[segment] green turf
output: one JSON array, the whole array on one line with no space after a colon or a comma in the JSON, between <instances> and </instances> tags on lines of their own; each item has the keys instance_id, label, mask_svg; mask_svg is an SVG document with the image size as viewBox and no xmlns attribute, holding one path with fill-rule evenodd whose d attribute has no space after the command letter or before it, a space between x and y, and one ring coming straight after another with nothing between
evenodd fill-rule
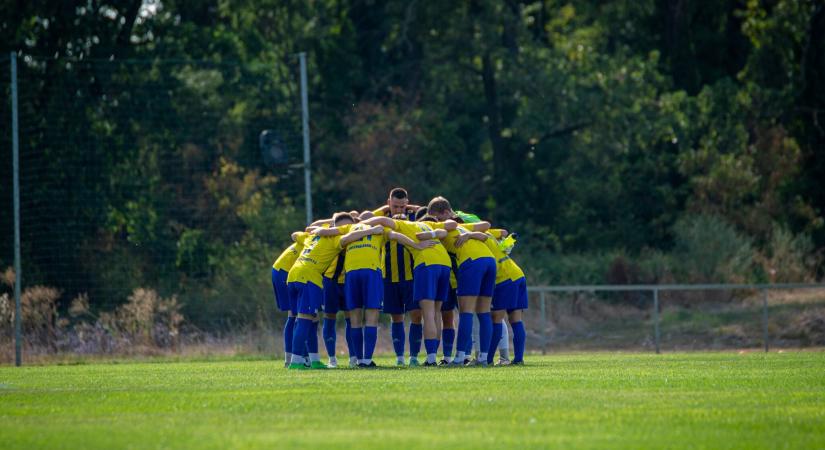
<instances>
[{"instance_id":1,"label":"green turf","mask_svg":"<svg viewBox=\"0 0 825 450\"><path fill-rule=\"evenodd\" d=\"M529 358L526 367L442 369L438 368L310 371L289 372L275 361L238 361L113 364L0 368L0 448L62 447L67 448L398 448L655 448L825 448L825 352L765 354L706 353L661 355L637 354L580 354Z\"/></svg>"}]
</instances>

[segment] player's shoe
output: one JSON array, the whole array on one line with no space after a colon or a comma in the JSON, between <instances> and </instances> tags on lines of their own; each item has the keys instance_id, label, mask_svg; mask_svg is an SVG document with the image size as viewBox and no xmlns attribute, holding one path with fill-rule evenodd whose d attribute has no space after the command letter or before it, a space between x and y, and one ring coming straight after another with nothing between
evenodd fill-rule
<instances>
[{"instance_id":1,"label":"player's shoe","mask_svg":"<svg viewBox=\"0 0 825 450\"><path fill-rule=\"evenodd\" d=\"M449 362L451 361L445 360L447 359L443 359L438 362L439 367L440 366L446 366L452 363Z\"/></svg>"},{"instance_id":2,"label":"player's shoe","mask_svg":"<svg viewBox=\"0 0 825 450\"><path fill-rule=\"evenodd\" d=\"M320 361L314 361L310 363L310 368L314 370L317 369L321 369L321 370L330 368L328 366Z\"/></svg>"},{"instance_id":3,"label":"player's shoe","mask_svg":"<svg viewBox=\"0 0 825 450\"><path fill-rule=\"evenodd\" d=\"M405 365L404 361L402 360L397 360L396 362L396 366L400 367L404 367Z\"/></svg>"},{"instance_id":4,"label":"player's shoe","mask_svg":"<svg viewBox=\"0 0 825 450\"><path fill-rule=\"evenodd\" d=\"M300 363L292 363L286 368L289 370L307 370L310 368L305 365L306 364Z\"/></svg>"},{"instance_id":5,"label":"player's shoe","mask_svg":"<svg viewBox=\"0 0 825 450\"><path fill-rule=\"evenodd\" d=\"M362 363L360 363L358 364L358 368L377 368L377 366L375 362L373 361L368 364Z\"/></svg>"},{"instance_id":6,"label":"player's shoe","mask_svg":"<svg viewBox=\"0 0 825 450\"><path fill-rule=\"evenodd\" d=\"M509 364L514 366L519 365L517 366L522 366L524 365L524 361L522 360L517 360L519 361L514 360Z\"/></svg>"},{"instance_id":7,"label":"player's shoe","mask_svg":"<svg viewBox=\"0 0 825 450\"><path fill-rule=\"evenodd\" d=\"M480 367L487 367L488 365L486 361L487 360L483 361L476 359L474 359L469 362L464 364L467 366Z\"/></svg>"},{"instance_id":8,"label":"player's shoe","mask_svg":"<svg viewBox=\"0 0 825 450\"><path fill-rule=\"evenodd\" d=\"M328 365L327 363L328 368L337 368L338 366L337 358L333 357L330 357L329 360Z\"/></svg>"},{"instance_id":9,"label":"player's shoe","mask_svg":"<svg viewBox=\"0 0 825 450\"><path fill-rule=\"evenodd\" d=\"M439 364L436 362L425 362L421 365L424 367L437 367Z\"/></svg>"},{"instance_id":10,"label":"player's shoe","mask_svg":"<svg viewBox=\"0 0 825 450\"><path fill-rule=\"evenodd\" d=\"M500 358L496 364L496 366L506 366L511 364L511 360L506 358Z\"/></svg>"},{"instance_id":11,"label":"player's shoe","mask_svg":"<svg viewBox=\"0 0 825 450\"><path fill-rule=\"evenodd\" d=\"M349 361L349 367L352 368L357 368L358 366L358 359L355 357L351 357Z\"/></svg>"},{"instance_id":12,"label":"player's shoe","mask_svg":"<svg viewBox=\"0 0 825 450\"><path fill-rule=\"evenodd\" d=\"M412 367L417 367L421 365L417 359L418 358L410 358L409 362L409 366Z\"/></svg>"}]
</instances>

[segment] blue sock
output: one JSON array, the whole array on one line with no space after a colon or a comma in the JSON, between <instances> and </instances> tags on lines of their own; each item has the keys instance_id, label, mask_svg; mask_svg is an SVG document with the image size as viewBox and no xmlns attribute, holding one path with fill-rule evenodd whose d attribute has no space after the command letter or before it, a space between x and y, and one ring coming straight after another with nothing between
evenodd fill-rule
<instances>
[{"instance_id":1,"label":"blue sock","mask_svg":"<svg viewBox=\"0 0 825 450\"><path fill-rule=\"evenodd\" d=\"M368 360L372 358L375 348L377 340L377 327L373 326L366 326L363 333L364 335L364 359Z\"/></svg>"},{"instance_id":2,"label":"blue sock","mask_svg":"<svg viewBox=\"0 0 825 450\"><path fill-rule=\"evenodd\" d=\"M452 356L453 347L455 339L455 329L451 328L447 329L442 329L442 344L443 354L446 359Z\"/></svg>"},{"instance_id":3,"label":"blue sock","mask_svg":"<svg viewBox=\"0 0 825 450\"><path fill-rule=\"evenodd\" d=\"M472 346L472 337L473 317L472 313L467 312L465 313L460 313L458 327L456 348L458 352L464 351L467 356L471 351L468 354L467 348Z\"/></svg>"},{"instance_id":4,"label":"blue sock","mask_svg":"<svg viewBox=\"0 0 825 450\"><path fill-rule=\"evenodd\" d=\"M404 321L400 322L393 322L391 325L391 335L394 349L396 356L401 357L404 355L405 338Z\"/></svg>"},{"instance_id":5,"label":"blue sock","mask_svg":"<svg viewBox=\"0 0 825 450\"><path fill-rule=\"evenodd\" d=\"M292 353L292 344L294 331L295 321L296 318L293 316L289 316L286 321L283 332L284 348L285 353Z\"/></svg>"},{"instance_id":6,"label":"blue sock","mask_svg":"<svg viewBox=\"0 0 825 450\"><path fill-rule=\"evenodd\" d=\"M421 348L421 344L423 333L423 325L411 323L410 325L409 338L410 356L417 358Z\"/></svg>"},{"instance_id":7,"label":"blue sock","mask_svg":"<svg viewBox=\"0 0 825 450\"><path fill-rule=\"evenodd\" d=\"M483 313L476 313L479 321L479 353L487 353L489 348L493 330L493 325L490 312Z\"/></svg>"},{"instance_id":8,"label":"blue sock","mask_svg":"<svg viewBox=\"0 0 825 450\"><path fill-rule=\"evenodd\" d=\"M500 322L493 325L492 337L488 351L487 358L488 364L492 364L495 352L502 337L504 324Z\"/></svg>"},{"instance_id":9,"label":"blue sock","mask_svg":"<svg viewBox=\"0 0 825 450\"><path fill-rule=\"evenodd\" d=\"M364 337L363 328L359 327L351 327L352 343L355 350L355 355L357 358L359 360L363 359Z\"/></svg>"},{"instance_id":10,"label":"blue sock","mask_svg":"<svg viewBox=\"0 0 825 450\"><path fill-rule=\"evenodd\" d=\"M336 319L324 318L324 321L322 330L322 334L328 356L332 357L335 356L336 344Z\"/></svg>"},{"instance_id":11,"label":"blue sock","mask_svg":"<svg viewBox=\"0 0 825 450\"><path fill-rule=\"evenodd\" d=\"M439 339L425 339L424 342L425 347L427 355L433 354L437 353L439 343Z\"/></svg>"},{"instance_id":12,"label":"blue sock","mask_svg":"<svg viewBox=\"0 0 825 450\"><path fill-rule=\"evenodd\" d=\"M307 346L306 346L308 353L318 353L318 321L312 321L311 330L310 328L309 334L307 338Z\"/></svg>"},{"instance_id":13,"label":"blue sock","mask_svg":"<svg viewBox=\"0 0 825 450\"><path fill-rule=\"evenodd\" d=\"M351 330L352 329L351 325L351 321L348 317L345 321L346 321L345 335L348 351L349 357L357 356L356 355L352 339Z\"/></svg>"},{"instance_id":14,"label":"blue sock","mask_svg":"<svg viewBox=\"0 0 825 450\"><path fill-rule=\"evenodd\" d=\"M523 361L523 357L525 349L526 334L523 322L519 321L519 322L512 323L513 334L514 356L513 362L519 362Z\"/></svg>"},{"instance_id":15,"label":"blue sock","mask_svg":"<svg viewBox=\"0 0 825 450\"><path fill-rule=\"evenodd\" d=\"M306 348L307 339L312 327L312 321L307 319L298 318L295 323L293 337L292 348L295 350L301 349L303 354Z\"/></svg>"}]
</instances>

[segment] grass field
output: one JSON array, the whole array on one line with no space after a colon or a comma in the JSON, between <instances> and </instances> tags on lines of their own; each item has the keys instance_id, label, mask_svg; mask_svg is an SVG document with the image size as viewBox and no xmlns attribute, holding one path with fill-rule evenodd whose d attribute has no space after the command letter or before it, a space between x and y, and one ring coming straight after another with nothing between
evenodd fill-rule
<instances>
[{"instance_id":1,"label":"grass field","mask_svg":"<svg viewBox=\"0 0 825 450\"><path fill-rule=\"evenodd\" d=\"M791 352L768 354L704 353L656 355L596 353L529 357L526 367L441 369L433 368L288 372L276 361L155 362L0 368L0 448L318 448L568 448L825 448L825 352Z\"/></svg>"}]
</instances>

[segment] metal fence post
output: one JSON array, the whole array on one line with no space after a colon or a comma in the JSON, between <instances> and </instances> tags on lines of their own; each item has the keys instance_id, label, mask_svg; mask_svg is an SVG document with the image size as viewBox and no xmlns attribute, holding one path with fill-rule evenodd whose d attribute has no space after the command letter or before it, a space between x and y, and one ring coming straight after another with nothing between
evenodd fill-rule
<instances>
[{"instance_id":1,"label":"metal fence post","mask_svg":"<svg viewBox=\"0 0 825 450\"><path fill-rule=\"evenodd\" d=\"M655 353L658 354L660 353L660 340L659 317L659 306L658 289L653 289L654 301L653 311L654 315L654 335Z\"/></svg>"},{"instance_id":2,"label":"metal fence post","mask_svg":"<svg viewBox=\"0 0 825 450\"><path fill-rule=\"evenodd\" d=\"M542 354L545 355L547 350L547 328L546 305L545 307L546 299L546 295L544 291L540 291L540 307L542 319Z\"/></svg>"},{"instance_id":3,"label":"metal fence post","mask_svg":"<svg viewBox=\"0 0 825 450\"><path fill-rule=\"evenodd\" d=\"M313 221L312 206L311 179L311 164L310 145L309 126L308 91L307 72L306 53L301 51L298 55L300 64L301 103L302 113L303 154L304 168L306 220L308 226Z\"/></svg>"},{"instance_id":4,"label":"metal fence post","mask_svg":"<svg viewBox=\"0 0 825 450\"><path fill-rule=\"evenodd\" d=\"M764 351L767 353L769 350L769 343L768 320L768 295L766 289L762 289L763 303L763 312L762 316L763 328L763 335Z\"/></svg>"},{"instance_id":5,"label":"metal fence post","mask_svg":"<svg viewBox=\"0 0 825 450\"><path fill-rule=\"evenodd\" d=\"M15 308L14 322L15 342L15 366L21 366L22 360L21 284L22 277L20 243L20 212L19 189L19 147L18 124L17 56L15 52L10 52L12 119L13 187L14 229L14 261L15 279L14 286Z\"/></svg>"}]
</instances>

